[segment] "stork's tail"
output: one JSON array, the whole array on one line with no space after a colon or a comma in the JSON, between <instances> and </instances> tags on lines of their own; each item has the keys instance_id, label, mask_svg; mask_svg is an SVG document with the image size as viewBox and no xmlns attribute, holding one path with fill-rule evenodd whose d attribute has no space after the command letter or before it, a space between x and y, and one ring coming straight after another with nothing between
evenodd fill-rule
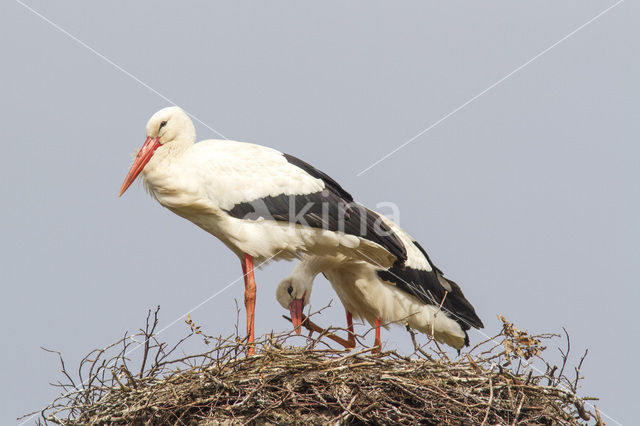
<instances>
[{"instance_id":1,"label":"stork's tail","mask_svg":"<svg viewBox=\"0 0 640 426\"><path fill-rule=\"evenodd\" d=\"M444 287L449 287L453 290L446 296L445 302L443 307L449 311L452 318L459 323L462 328L465 332L465 346L469 346L469 339L466 331L472 328L485 328L481 320L476 313L474 308L464 295L459 285L453 281L445 277L441 274L438 274L438 280L444 281L449 285Z\"/></svg>"}]
</instances>

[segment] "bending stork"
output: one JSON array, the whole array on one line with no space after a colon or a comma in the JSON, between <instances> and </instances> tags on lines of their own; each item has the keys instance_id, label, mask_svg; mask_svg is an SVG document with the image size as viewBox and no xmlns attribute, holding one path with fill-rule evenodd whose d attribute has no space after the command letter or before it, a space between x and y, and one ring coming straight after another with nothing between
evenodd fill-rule
<instances>
[{"instance_id":1,"label":"bending stork","mask_svg":"<svg viewBox=\"0 0 640 426\"><path fill-rule=\"evenodd\" d=\"M347 348L355 347L355 336L353 332L352 315L368 322L377 330L374 346L380 347L380 323L403 323L459 350L465 345L469 345L468 331L471 327L482 328L483 324L457 284L444 277L443 273L432 263L424 249L405 232L390 220L380 215L384 222L401 240L406 248L407 258L405 262L398 262L389 268L340 255L328 257L308 256L298 263L291 274L280 283L276 291L276 298L283 307L290 310L292 321L298 332L302 321L302 308L309 302L314 280L319 273L323 273L336 292L346 311L349 338Z\"/></svg>"}]
</instances>

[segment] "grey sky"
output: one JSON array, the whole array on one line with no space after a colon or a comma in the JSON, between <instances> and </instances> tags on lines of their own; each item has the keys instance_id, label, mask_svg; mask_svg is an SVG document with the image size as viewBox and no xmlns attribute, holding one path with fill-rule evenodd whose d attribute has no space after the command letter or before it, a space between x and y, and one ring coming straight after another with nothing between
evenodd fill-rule
<instances>
[{"instance_id":1,"label":"grey sky","mask_svg":"<svg viewBox=\"0 0 640 426\"><path fill-rule=\"evenodd\" d=\"M358 200L371 207L382 201L392 201L401 207L401 225L423 245L446 274L458 282L486 325L484 332L494 334L499 329L498 312L531 332L558 332L564 325L571 335L574 358L587 347L582 394L600 396L600 409L621 423L633 423L639 376L635 364L640 329L637 319L638 198L640 40L637 29L640 10L637 2L624 2L362 176L355 175L611 5L615 1L524 2L348 2L323 2L312 8L307 2L196 2L189 8L175 2L48 2L28 1L36 10L231 139L267 145L303 158L337 179ZM143 143L146 119L167 102L13 1L0 4L3 91L0 100L3 146L0 259L3 287L1 317L4 323L0 423L9 425L17 416L48 403L57 392L46 384L58 378L58 362L38 346L60 349L72 365L85 353L141 326L147 309L161 304L164 326L241 276L239 261L219 241L161 207L136 184L119 200L116 195L130 164L130 153ZM288 327L274 298L275 286L294 265L277 262L258 272L257 334ZM234 298L242 300L242 284L236 284L191 314L209 333L231 333L235 322ZM387 346L408 349L410 341L400 328L382 334ZM343 312L336 301L318 322L343 325ZM315 285L313 303L318 307L333 297L327 283ZM180 321L166 332L168 340L186 331ZM198 124L199 140L216 137L212 131ZM474 331L472 342L484 338Z\"/></svg>"}]
</instances>

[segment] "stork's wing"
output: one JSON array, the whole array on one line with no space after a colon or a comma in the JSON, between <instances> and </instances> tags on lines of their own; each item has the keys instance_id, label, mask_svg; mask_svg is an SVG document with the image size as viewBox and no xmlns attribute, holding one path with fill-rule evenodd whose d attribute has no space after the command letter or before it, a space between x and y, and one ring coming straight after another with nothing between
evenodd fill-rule
<instances>
[{"instance_id":1,"label":"stork's wing","mask_svg":"<svg viewBox=\"0 0 640 426\"><path fill-rule=\"evenodd\" d=\"M211 158L208 167L215 167L216 182L207 182L211 187L210 198L229 193L226 198L216 200L218 205L232 217L248 220L266 219L291 223L333 231L338 231L363 238L380 245L402 262L406 257L406 251L401 241L384 223L380 223L378 215L353 201L353 197L333 179L326 174L298 158L258 145L227 141L216 141L215 158ZM233 190L222 191L222 185Z\"/></svg>"}]
</instances>

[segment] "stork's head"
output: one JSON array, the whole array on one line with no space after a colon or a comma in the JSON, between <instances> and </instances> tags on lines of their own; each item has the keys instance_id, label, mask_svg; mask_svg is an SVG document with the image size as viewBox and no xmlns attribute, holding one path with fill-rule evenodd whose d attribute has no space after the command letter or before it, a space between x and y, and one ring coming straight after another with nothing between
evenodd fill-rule
<instances>
[{"instance_id":1,"label":"stork's head","mask_svg":"<svg viewBox=\"0 0 640 426\"><path fill-rule=\"evenodd\" d=\"M293 273L290 277L285 278L278 286L276 290L276 299L285 309L289 309L291 316L291 320L298 335L301 331L300 327L302 323L302 313L303 309L309 302L310 297L313 285L313 278L304 277Z\"/></svg>"},{"instance_id":2,"label":"stork's head","mask_svg":"<svg viewBox=\"0 0 640 426\"><path fill-rule=\"evenodd\" d=\"M162 108L152 116L147 123L146 128L146 138L157 139L159 143L163 145L177 140L181 140L193 142L195 139L195 128L192 121L186 113L180 108L176 106Z\"/></svg>"},{"instance_id":3,"label":"stork's head","mask_svg":"<svg viewBox=\"0 0 640 426\"><path fill-rule=\"evenodd\" d=\"M154 114L149 120L146 126L146 139L143 145L139 151L120 190L119 197L123 194L144 168L158 148L164 145L180 142L194 143L195 139L195 128L192 121L182 109L176 106L161 109Z\"/></svg>"}]
</instances>

